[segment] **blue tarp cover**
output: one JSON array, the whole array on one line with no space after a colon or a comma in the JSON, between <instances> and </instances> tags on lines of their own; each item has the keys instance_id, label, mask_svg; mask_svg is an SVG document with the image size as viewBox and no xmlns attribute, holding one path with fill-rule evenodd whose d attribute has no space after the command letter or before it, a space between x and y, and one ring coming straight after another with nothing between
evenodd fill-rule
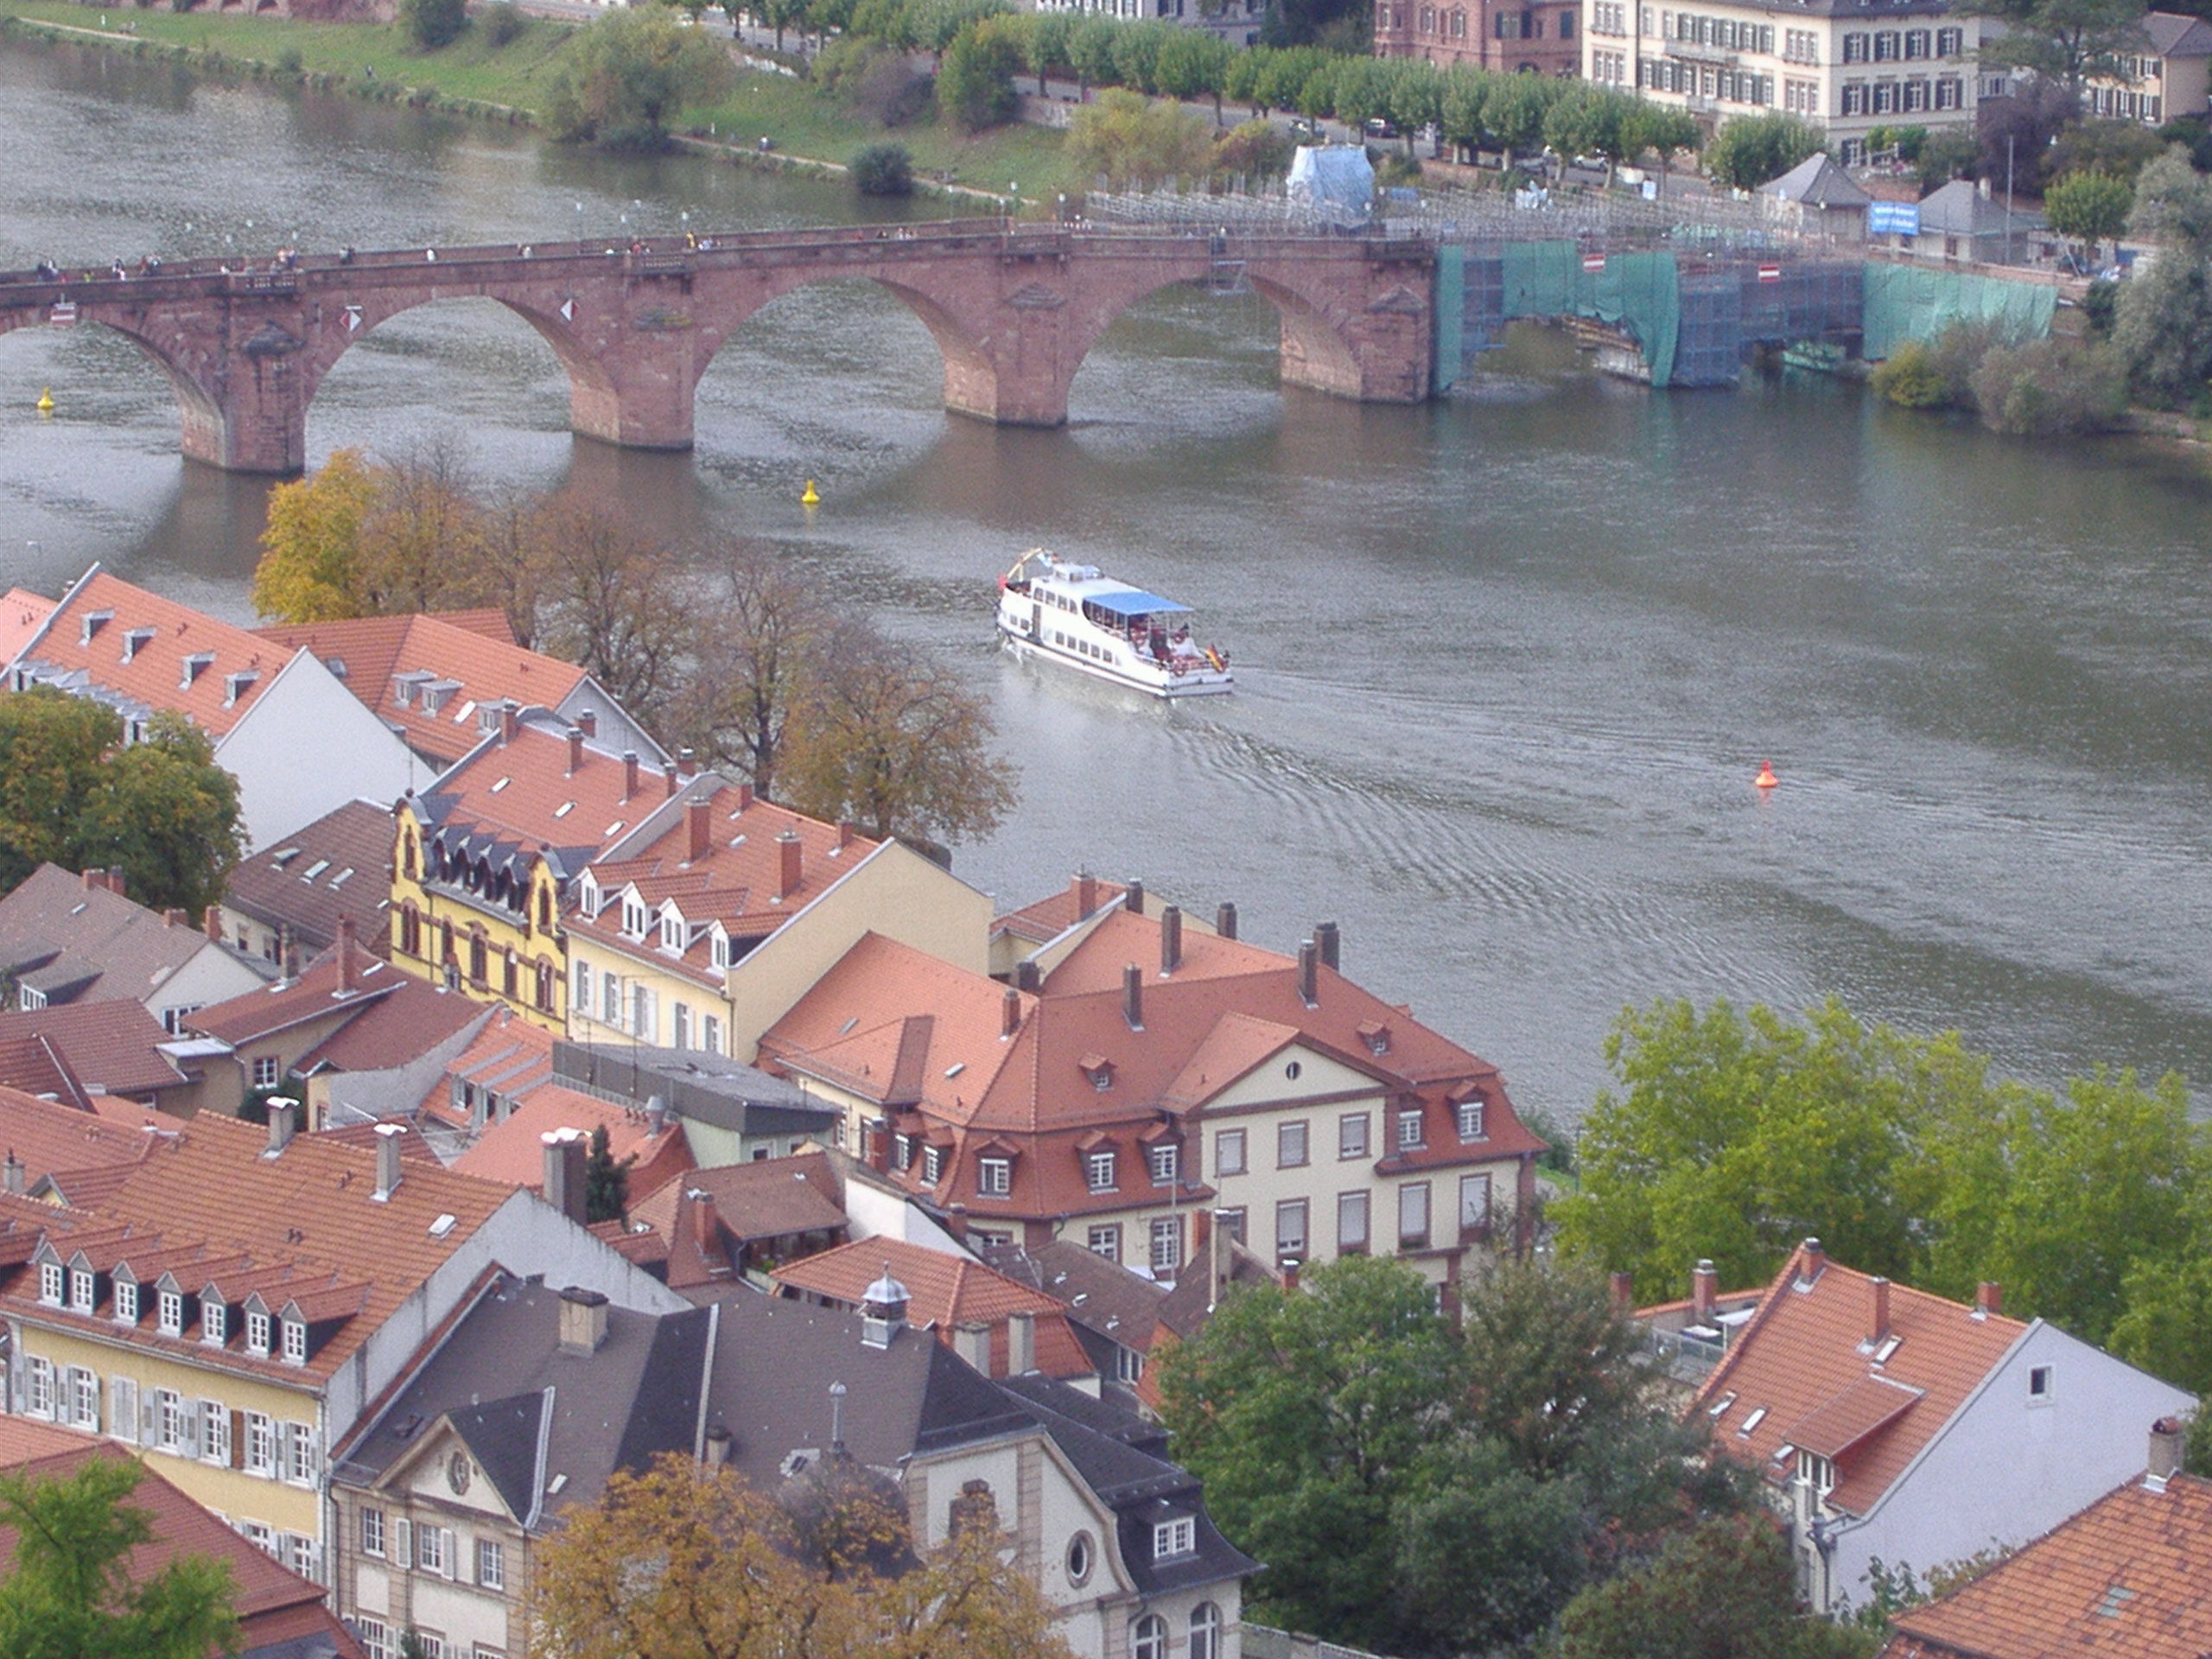
<instances>
[{"instance_id":1,"label":"blue tarp cover","mask_svg":"<svg viewBox=\"0 0 2212 1659\"><path fill-rule=\"evenodd\" d=\"M1135 590L1084 596L1084 601L1110 613L1123 617L1187 612L1191 607L1154 594Z\"/></svg>"}]
</instances>

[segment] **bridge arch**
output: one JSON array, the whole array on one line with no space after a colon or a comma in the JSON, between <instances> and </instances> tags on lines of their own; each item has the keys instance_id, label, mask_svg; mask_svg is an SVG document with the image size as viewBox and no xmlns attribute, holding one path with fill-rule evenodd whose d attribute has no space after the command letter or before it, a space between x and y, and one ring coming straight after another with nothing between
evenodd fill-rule
<instances>
[{"instance_id":1,"label":"bridge arch","mask_svg":"<svg viewBox=\"0 0 2212 1659\"><path fill-rule=\"evenodd\" d=\"M167 348L127 316L86 311L71 326L96 327L126 339L162 372L178 402L181 448L189 456L199 448L218 443L226 420L219 395L188 354ZM47 309L32 312L0 312L0 336L51 326Z\"/></svg>"}]
</instances>

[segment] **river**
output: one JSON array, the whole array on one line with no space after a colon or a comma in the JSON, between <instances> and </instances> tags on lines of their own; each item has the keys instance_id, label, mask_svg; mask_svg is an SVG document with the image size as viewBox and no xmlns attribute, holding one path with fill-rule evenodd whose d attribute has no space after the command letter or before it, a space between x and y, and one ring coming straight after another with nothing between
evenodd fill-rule
<instances>
[{"instance_id":1,"label":"river","mask_svg":"<svg viewBox=\"0 0 2212 1659\"><path fill-rule=\"evenodd\" d=\"M1747 378L1740 391L1658 394L1592 377L1547 334L1522 338L1460 395L1421 409L1364 408L1275 388L1272 315L1261 301L1163 294L1115 326L1077 376L1065 430L997 430L941 411L939 357L919 322L885 293L839 284L778 301L723 352L701 386L696 454L624 454L569 437L562 372L528 327L486 302L426 307L373 331L334 368L310 413L310 453L452 436L486 477L531 487L588 482L678 544L760 539L974 673L1023 778L1020 809L990 842L957 849L958 871L1009 904L1038 896L1082 865L1211 912L1234 899L1247 937L1287 950L1320 918L1342 922L1345 970L1502 1066L1517 1098L1573 1122L1607 1082L1603 1037L1621 1007L1667 995L1802 1007L1833 991L1865 1017L1962 1033L2007 1072L2047 1084L2101 1064L2212 1079L2212 475L2202 457L2132 442L2034 446L1904 411L1821 379ZM0 51L0 263L532 239L635 227L753 228L855 218L849 191L687 159L621 162L542 146L526 136L327 98L191 84L159 67L70 51ZM0 339L0 578L53 590L93 560L241 620L267 486L182 463L168 383L119 338L86 328ZM1040 542L1192 602L1238 662L1238 695L1166 709L1001 658L989 632L993 577ZM1782 785L1763 799L1751 780L1770 759Z\"/></svg>"}]
</instances>

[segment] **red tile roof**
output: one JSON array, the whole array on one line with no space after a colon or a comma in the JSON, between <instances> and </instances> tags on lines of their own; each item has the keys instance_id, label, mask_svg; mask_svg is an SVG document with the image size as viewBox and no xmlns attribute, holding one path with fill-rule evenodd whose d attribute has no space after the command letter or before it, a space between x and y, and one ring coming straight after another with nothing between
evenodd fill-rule
<instances>
[{"instance_id":1,"label":"red tile roof","mask_svg":"<svg viewBox=\"0 0 2212 1659\"><path fill-rule=\"evenodd\" d=\"M0 1012L0 1084L83 1105L98 1099L97 1091L122 1096L146 1095L187 1081L157 1048L172 1037L141 1002L127 1000L57 1005L42 1010Z\"/></svg>"},{"instance_id":2,"label":"red tile roof","mask_svg":"<svg viewBox=\"0 0 2212 1659\"><path fill-rule=\"evenodd\" d=\"M602 1126L607 1129L609 1153L618 1164L632 1159L629 1191L642 1195L676 1179L694 1165L681 1125L669 1121L657 1132L641 1109L605 1102L558 1083L547 1083L535 1089L501 1122L490 1124L453 1166L458 1172L507 1185L539 1189L544 1177L544 1136L568 1128L588 1133Z\"/></svg>"},{"instance_id":3,"label":"red tile roof","mask_svg":"<svg viewBox=\"0 0 2212 1659\"><path fill-rule=\"evenodd\" d=\"M1037 943L1048 942L1080 920L1123 899L1128 890L1123 886L1078 874L1065 889L996 918L993 924L993 933L1007 933Z\"/></svg>"},{"instance_id":4,"label":"red tile roof","mask_svg":"<svg viewBox=\"0 0 2212 1659\"><path fill-rule=\"evenodd\" d=\"M353 801L250 856L233 871L227 886L226 903L269 925L288 925L310 954L334 942L340 917L351 916L359 938L380 955L387 950L385 916L391 899L394 825L390 802Z\"/></svg>"},{"instance_id":5,"label":"red tile roof","mask_svg":"<svg viewBox=\"0 0 2212 1659\"><path fill-rule=\"evenodd\" d=\"M160 1140L179 1129L179 1122L148 1109L119 1102L104 1103L109 1109L97 1112L39 1098L10 1088L0 1087L0 1147L22 1165L26 1188L56 1173L124 1167L144 1161Z\"/></svg>"},{"instance_id":6,"label":"red tile roof","mask_svg":"<svg viewBox=\"0 0 2212 1659\"><path fill-rule=\"evenodd\" d=\"M434 790L422 797L423 807L446 844L454 845L463 836L480 836L519 849L526 855L542 847L569 849L588 858L667 799L663 773L640 762L633 791L623 758L585 741L580 766L571 774L568 738L554 721L542 716L523 721L511 742L487 741L475 757L440 779Z\"/></svg>"},{"instance_id":7,"label":"red tile roof","mask_svg":"<svg viewBox=\"0 0 2212 1659\"><path fill-rule=\"evenodd\" d=\"M1900 1285L1889 1285L1887 1337L1875 1342L1875 1280L1801 1248L1785 1266L1697 1394L1687 1415L1708 1421L1717 1447L1761 1470L1787 1445L1834 1458L1838 1482L1828 1500L1837 1507L1863 1516L1959 1408L2027 1328L2024 1324Z\"/></svg>"},{"instance_id":8,"label":"red tile roof","mask_svg":"<svg viewBox=\"0 0 2212 1659\"><path fill-rule=\"evenodd\" d=\"M353 1018L301 1058L297 1069L304 1075L325 1069L346 1071L388 1071L419 1058L484 1015L485 1006L464 995L387 967L399 979L398 988L379 996Z\"/></svg>"},{"instance_id":9,"label":"red tile roof","mask_svg":"<svg viewBox=\"0 0 2212 1659\"><path fill-rule=\"evenodd\" d=\"M1420 1104L1428 1123L1420 1162L1467 1165L1512 1158L1543 1146L1516 1117L1496 1069L1326 968L1316 967L1316 1007L1300 998L1296 961L1244 943L1185 932L1182 965L1160 976L1159 920L1122 910L1104 918L1046 979L1042 995L1019 992L874 933L864 937L760 1040L762 1064L813 1077L885 1106L901 1132L938 1131L950 1149L938 1191L959 1192L977 1217L1039 1217L1129 1208L1130 1196L1090 1193L1077 1154L1082 1138L1098 1132L1120 1138L1125 1157L1135 1158L1135 1135L1157 1125L1161 1108L1178 1116L1195 1113L1294 1039L1368 1076L1402 1105ZM1018 1154L1005 1198L978 1195L973 1160L994 1137ZM1484 1139L1459 1142L1453 1103L1478 1096L1485 1103ZM1141 1028L1132 1028L1123 1012L1122 964L1141 963ZM1388 1027L1388 1040L1379 1055L1359 1033L1366 1024ZM1209 1191L1186 1181L1184 1199L1202 1199ZM1102 1063L1112 1078L1103 1090L1094 1082Z\"/></svg>"},{"instance_id":10,"label":"red tile roof","mask_svg":"<svg viewBox=\"0 0 2212 1659\"><path fill-rule=\"evenodd\" d=\"M859 1307L869 1286L887 1272L909 1291L908 1323L936 1332L948 1344L960 1327L994 1329L992 1374L1007 1375L1006 1324L1014 1314L1027 1314L1034 1319L1036 1369L1055 1377L1090 1375L1096 1372L1058 1300L964 1255L956 1255L885 1235L860 1240L775 1268L771 1274L784 1287L848 1307Z\"/></svg>"},{"instance_id":11,"label":"red tile roof","mask_svg":"<svg viewBox=\"0 0 2212 1659\"><path fill-rule=\"evenodd\" d=\"M194 1030L236 1046L309 1021L366 1008L413 981L359 944L349 940L343 958L335 946L312 963L296 980L279 982L202 1008L188 1017ZM341 985L341 959L346 969Z\"/></svg>"},{"instance_id":12,"label":"red tile roof","mask_svg":"<svg viewBox=\"0 0 2212 1659\"><path fill-rule=\"evenodd\" d=\"M505 1101L520 1102L552 1077L554 1037L503 1005L494 1009L486 1023L427 1092L419 1108L425 1116L463 1127L471 1127L470 1114L454 1104L454 1084L463 1082L480 1093L491 1090Z\"/></svg>"},{"instance_id":13,"label":"red tile roof","mask_svg":"<svg viewBox=\"0 0 2212 1659\"><path fill-rule=\"evenodd\" d=\"M655 1187L632 1181L631 1222L645 1227L661 1242L671 1288L683 1289L728 1279L734 1272L732 1244L741 1257L747 1245L785 1240L804 1234L842 1236L848 1224L841 1179L830 1156L819 1151L691 1171ZM696 1206L702 1201L712 1205L713 1224L702 1237Z\"/></svg>"},{"instance_id":14,"label":"red tile roof","mask_svg":"<svg viewBox=\"0 0 2212 1659\"><path fill-rule=\"evenodd\" d=\"M173 1559L185 1555L212 1558L227 1564L241 1628L239 1649L247 1653L308 1635L320 1636L343 1659L362 1659L359 1647L324 1606L322 1588L280 1564L163 1478L151 1463L141 1463L142 1478L126 1503L147 1514L152 1523L152 1538L130 1553L124 1570L134 1583L162 1572ZM129 1454L108 1441L16 1417L0 1418L0 1467L39 1480L65 1478L92 1458L126 1459ZM0 1528L0 1572L13 1562L18 1536L14 1529Z\"/></svg>"},{"instance_id":15,"label":"red tile roof","mask_svg":"<svg viewBox=\"0 0 2212 1659\"><path fill-rule=\"evenodd\" d=\"M152 710L175 709L217 738L230 732L297 652L130 583L95 566L60 601L42 634L25 647L20 659L57 674L79 674L118 700Z\"/></svg>"},{"instance_id":16,"label":"red tile roof","mask_svg":"<svg viewBox=\"0 0 2212 1659\"><path fill-rule=\"evenodd\" d=\"M264 627L256 632L272 641L311 651L329 667L343 662L345 683L381 719L399 729L410 747L449 764L461 759L483 737L477 717L479 708L510 700L521 708L556 709L587 678L582 668L516 645L503 613L493 612L374 618L329 623ZM447 689L437 713L429 713L416 687L423 676ZM405 702L397 695L404 685L410 692Z\"/></svg>"},{"instance_id":17,"label":"red tile roof","mask_svg":"<svg viewBox=\"0 0 2212 1659\"><path fill-rule=\"evenodd\" d=\"M409 1162L400 1185L384 1199L375 1198L377 1154L329 1135L297 1135L277 1158L263 1157L268 1137L257 1126L202 1113L101 1203L96 1221L58 1220L51 1224L113 1228L119 1242L111 1254L124 1261L146 1252L189 1252L200 1274L222 1258L262 1268L289 1268L292 1275L267 1298L275 1308L298 1299L314 1318L339 1320L312 1351L304 1368L247 1357L237 1326L227 1352L230 1363L277 1377L325 1379L340 1368L511 1195L511 1190L429 1165ZM105 1310L84 1316L39 1305L32 1278L18 1272L0 1293L0 1306L48 1324L74 1324L111 1333L117 1328ZM193 1328L179 1338L162 1338L142 1323L135 1341L204 1356L211 1351Z\"/></svg>"},{"instance_id":18,"label":"red tile roof","mask_svg":"<svg viewBox=\"0 0 2212 1659\"><path fill-rule=\"evenodd\" d=\"M0 664L6 664L21 650L55 607L56 601L17 586L0 597Z\"/></svg>"},{"instance_id":19,"label":"red tile roof","mask_svg":"<svg viewBox=\"0 0 2212 1659\"><path fill-rule=\"evenodd\" d=\"M620 948L652 950L658 961L690 969L694 978L718 986L721 979L712 964L709 925L718 921L732 940L758 940L772 933L864 860L880 843L855 834L849 827L829 824L755 798L749 787L727 785L678 816L671 829L644 847L626 849L625 857L596 859L589 867L601 902L596 914L573 906L567 922L576 932ZM682 955L622 935L620 895L633 889L652 913L650 932L658 940L660 906L672 900L687 925L687 947ZM798 836L800 880L786 893L781 880L786 834ZM693 811L706 813L705 856L690 858Z\"/></svg>"},{"instance_id":20,"label":"red tile roof","mask_svg":"<svg viewBox=\"0 0 2212 1659\"><path fill-rule=\"evenodd\" d=\"M2109 1494L1954 1593L1892 1617L1893 1637L1882 1659L2200 1659L2212 1649L2212 1481L2179 1474L2158 1491L2141 1478Z\"/></svg>"}]
</instances>

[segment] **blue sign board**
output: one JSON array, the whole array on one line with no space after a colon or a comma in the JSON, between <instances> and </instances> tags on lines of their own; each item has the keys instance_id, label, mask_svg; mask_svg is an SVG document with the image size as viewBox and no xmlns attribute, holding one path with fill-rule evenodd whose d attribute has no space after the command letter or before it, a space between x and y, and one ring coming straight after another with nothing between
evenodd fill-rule
<instances>
[{"instance_id":1,"label":"blue sign board","mask_svg":"<svg viewBox=\"0 0 2212 1659\"><path fill-rule=\"evenodd\" d=\"M1870 204L1868 211L1868 232L1874 235L1893 233L1916 237L1920 231L1920 209L1918 204L1877 200Z\"/></svg>"}]
</instances>

